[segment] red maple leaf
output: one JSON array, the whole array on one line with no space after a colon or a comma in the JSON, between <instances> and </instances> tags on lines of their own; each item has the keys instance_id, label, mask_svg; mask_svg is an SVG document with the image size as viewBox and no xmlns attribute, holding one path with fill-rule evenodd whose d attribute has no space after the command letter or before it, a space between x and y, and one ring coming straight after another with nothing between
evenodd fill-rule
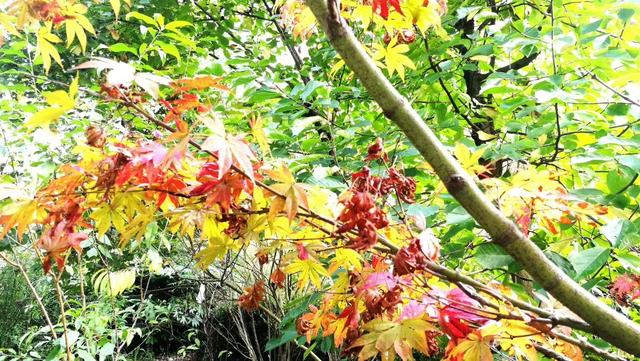
<instances>
[{"instance_id":1,"label":"red maple leaf","mask_svg":"<svg viewBox=\"0 0 640 361\"><path fill-rule=\"evenodd\" d=\"M177 207L179 206L179 196L180 192L186 188L186 185L182 179L175 176L170 178L161 184L154 187L154 190L158 190L159 194L158 198L156 202L156 206L159 207L163 204L168 197L173 204Z\"/></svg>"},{"instance_id":2,"label":"red maple leaf","mask_svg":"<svg viewBox=\"0 0 640 361\"><path fill-rule=\"evenodd\" d=\"M116 178L116 185L121 186L131 179L135 179L139 183L154 183L159 180L164 176L164 171L161 166L168 152L166 148L160 144L153 142L148 142L131 151L132 155L131 159L122 169Z\"/></svg>"},{"instance_id":3,"label":"red maple leaf","mask_svg":"<svg viewBox=\"0 0 640 361\"><path fill-rule=\"evenodd\" d=\"M214 204L218 204L223 210L228 210L239 198L243 190L251 195L253 188L253 183L246 177L234 171L226 173L221 179L217 179L219 168L219 164L210 162L204 164L202 169L198 177L198 181L202 184L193 189L190 193L192 196L207 195L206 205L210 207Z\"/></svg>"},{"instance_id":4,"label":"red maple leaf","mask_svg":"<svg viewBox=\"0 0 640 361\"><path fill-rule=\"evenodd\" d=\"M270 278L270 282L271 282L279 288L283 288L285 287L284 283L286 275L285 274L280 268L276 268L276 270L271 274Z\"/></svg>"},{"instance_id":5,"label":"red maple leaf","mask_svg":"<svg viewBox=\"0 0 640 361\"><path fill-rule=\"evenodd\" d=\"M635 275L623 274L616 279L614 283L610 287L610 291L612 295L617 302L622 305L629 305L629 302L634 300L640 297L640 275Z\"/></svg>"},{"instance_id":6,"label":"red maple leaf","mask_svg":"<svg viewBox=\"0 0 640 361\"><path fill-rule=\"evenodd\" d=\"M455 288L447 293L445 302L446 306L439 311L439 323L445 333L455 339L464 338L473 331L472 325L476 323L480 325L486 323L489 319L477 313L481 306L477 301L468 296L465 292L458 288Z\"/></svg>"},{"instance_id":7,"label":"red maple leaf","mask_svg":"<svg viewBox=\"0 0 640 361\"><path fill-rule=\"evenodd\" d=\"M43 266L45 273L48 273L51 267L51 261L55 260L60 271L65 266L65 258L64 254L71 248L75 248L77 252L81 252L80 243L89 237L85 233L77 232L73 232L73 226L70 226L67 221L61 221L54 227L43 233L42 237L38 240L37 245L47 252L43 260Z\"/></svg>"},{"instance_id":8,"label":"red maple leaf","mask_svg":"<svg viewBox=\"0 0 640 361\"><path fill-rule=\"evenodd\" d=\"M401 14L403 14L398 0L373 0L373 12L379 15L385 19L387 19L389 14L389 5L391 5L395 10Z\"/></svg>"},{"instance_id":9,"label":"red maple leaf","mask_svg":"<svg viewBox=\"0 0 640 361\"><path fill-rule=\"evenodd\" d=\"M238 305L243 309L247 311L252 311L258 309L260 302L264 299L265 295L264 281L259 281L252 286L245 288L245 293L240 296L238 300Z\"/></svg>"}]
</instances>

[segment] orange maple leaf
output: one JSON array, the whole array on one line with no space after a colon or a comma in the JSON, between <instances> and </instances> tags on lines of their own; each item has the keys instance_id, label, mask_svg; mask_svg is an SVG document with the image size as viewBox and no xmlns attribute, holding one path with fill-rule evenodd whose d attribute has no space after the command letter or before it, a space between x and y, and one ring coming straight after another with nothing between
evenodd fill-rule
<instances>
[{"instance_id":1,"label":"orange maple leaf","mask_svg":"<svg viewBox=\"0 0 640 361\"><path fill-rule=\"evenodd\" d=\"M222 77L215 77L209 75L205 76L201 76L193 78L185 78L173 81L171 85L175 90L179 92L183 92L191 90L201 90L209 88L215 88L221 90L227 91L231 90L228 87L221 83Z\"/></svg>"}]
</instances>

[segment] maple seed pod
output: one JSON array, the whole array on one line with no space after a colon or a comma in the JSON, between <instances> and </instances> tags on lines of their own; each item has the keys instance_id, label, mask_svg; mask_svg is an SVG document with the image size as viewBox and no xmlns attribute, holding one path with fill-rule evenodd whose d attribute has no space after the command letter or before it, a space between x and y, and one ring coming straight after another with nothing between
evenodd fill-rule
<instances>
[{"instance_id":1,"label":"maple seed pod","mask_svg":"<svg viewBox=\"0 0 640 361\"><path fill-rule=\"evenodd\" d=\"M93 147L100 148L104 146L106 139L104 135L104 131L100 128L92 125L87 128L86 132L87 144Z\"/></svg>"},{"instance_id":2,"label":"maple seed pod","mask_svg":"<svg viewBox=\"0 0 640 361\"><path fill-rule=\"evenodd\" d=\"M410 44L414 42L416 38L416 35L414 31L410 30L404 30L398 33L398 43L403 44Z\"/></svg>"},{"instance_id":3,"label":"maple seed pod","mask_svg":"<svg viewBox=\"0 0 640 361\"><path fill-rule=\"evenodd\" d=\"M387 31L384 35L383 40L386 45L388 45L390 42L391 40L391 36Z\"/></svg>"}]
</instances>

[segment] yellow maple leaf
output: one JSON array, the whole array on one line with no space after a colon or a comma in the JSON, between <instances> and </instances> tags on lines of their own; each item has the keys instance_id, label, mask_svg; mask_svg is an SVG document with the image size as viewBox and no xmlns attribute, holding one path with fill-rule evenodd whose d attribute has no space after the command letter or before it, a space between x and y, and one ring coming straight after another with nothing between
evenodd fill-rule
<instances>
[{"instance_id":1,"label":"yellow maple leaf","mask_svg":"<svg viewBox=\"0 0 640 361\"><path fill-rule=\"evenodd\" d=\"M19 239L31 224L45 219L46 212L43 208L39 206L38 202L34 200L24 200L9 204L9 205L4 208L0 214L0 224L4 228L0 232L0 239L4 237L12 228L17 226L17 235Z\"/></svg>"},{"instance_id":2,"label":"yellow maple leaf","mask_svg":"<svg viewBox=\"0 0 640 361\"><path fill-rule=\"evenodd\" d=\"M110 4L111 5L115 15L116 19L117 20L118 20L121 7L121 1L119 0L109 0ZM131 0L125 0L125 2L130 8L131 6Z\"/></svg>"},{"instance_id":3,"label":"yellow maple leaf","mask_svg":"<svg viewBox=\"0 0 640 361\"><path fill-rule=\"evenodd\" d=\"M76 77L71 84L68 92L61 90L48 93L44 95L46 101L50 106L39 111L32 115L32 116L25 124L26 128L39 127L44 127L48 126L53 122L60 118L64 114L75 107L75 99L78 89L78 78Z\"/></svg>"},{"instance_id":4,"label":"yellow maple leaf","mask_svg":"<svg viewBox=\"0 0 640 361\"><path fill-rule=\"evenodd\" d=\"M47 22L45 26L40 27L37 33L37 38L35 56L41 55L44 69L47 74L50 68L52 58L59 64L62 69L63 65L59 54L54 45L63 41L56 35L51 33L52 26L52 22Z\"/></svg>"},{"instance_id":5,"label":"yellow maple leaf","mask_svg":"<svg viewBox=\"0 0 640 361\"><path fill-rule=\"evenodd\" d=\"M113 202L110 204L106 202L102 202L102 206L93 211L90 216L95 222L96 229L99 237L103 236L109 229L113 225L118 232L124 231L127 221L123 212L118 209L119 204Z\"/></svg>"},{"instance_id":6,"label":"yellow maple leaf","mask_svg":"<svg viewBox=\"0 0 640 361\"><path fill-rule=\"evenodd\" d=\"M264 131L264 120L259 115L255 115L250 118L250 122L251 130L253 136L255 140L258 144L263 155L264 156L271 156L271 153L268 141L266 135Z\"/></svg>"},{"instance_id":7,"label":"yellow maple leaf","mask_svg":"<svg viewBox=\"0 0 640 361\"><path fill-rule=\"evenodd\" d=\"M302 288L306 287L310 283L311 283L318 288L322 288L322 276L328 276L326 269L317 261L311 258L304 260L298 259L294 261L284 269L285 272L291 274L300 273L299 277L298 286Z\"/></svg>"},{"instance_id":8,"label":"yellow maple leaf","mask_svg":"<svg viewBox=\"0 0 640 361\"><path fill-rule=\"evenodd\" d=\"M270 178L278 182L270 187L284 197L274 195L269 213L269 218L274 219L280 211L285 211L290 222L295 217L300 206L307 208L309 207L306 192L306 186L302 184L296 183L295 179L286 165L282 164L279 167L273 170L266 171Z\"/></svg>"},{"instance_id":9,"label":"yellow maple leaf","mask_svg":"<svg viewBox=\"0 0 640 361\"><path fill-rule=\"evenodd\" d=\"M375 319L369 322L364 326L364 330L368 332L353 343L351 347L362 347L358 359L361 360L366 360L374 357L380 354L381 360L395 360L396 355L400 357L403 361L413 360L412 353L413 348L417 350L425 355L429 355L426 335L426 331L435 331L436 329L433 325L421 318L414 318L397 322L380 319Z\"/></svg>"},{"instance_id":10,"label":"yellow maple leaf","mask_svg":"<svg viewBox=\"0 0 640 361\"><path fill-rule=\"evenodd\" d=\"M362 255L356 251L352 249L346 248L340 248L335 251L335 256L332 261L328 269L329 273L333 274L340 266L346 270L350 271L354 269L358 271L362 269L362 265L363 259Z\"/></svg>"},{"instance_id":11,"label":"yellow maple leaf","mask_svg":"<svg viewBox=\"0 0 640 361\"><path fill-rule=\"evenodd\" d=\"M409 51L409 46L405 44L397 44L397 38L393 37L386 48L380 44L375 44L376 51L373 56L374 60L378 60L383 59L390 76L391 76L396 72L404 82L405 67L416 70L415 64L407 57L403 54Z\"/></svg>"},{"instance_id":12,"label":"yellow maple leaf","mask_svg":"<svg viewBox=\"0 0 640 361\"><path fill-rule=\"evenodd\" d=\"M70 2L66 2L62 8L62 13L67 17L64 21L66 33L67 47L71 45L76 37L81 45L82 52L85 52L86 48L87 39L85 31L95 35L95 31L89 20L84 15L87 11L87 6L80 4L74 4Z\"/></svg>"},{"instance_id":13,"label":"yellow maple leaf","mask_svg":"<svg viewBox=\"0 0 640 361\"><path fill-rule=\"evenodd\" d=\"M16 36L21 36L17 29L15 25L16 21L16 17L4 13L0 13L0 45L4 44L4 38L9 34Z\"/></svg>"},{"instance_id":14,"label":"yellow maple leaf","mask_svg":"<svg viewBox=\"0 0 640 361\"><path fill-rule=\"evenodd\" d=\"M408 17L412 24L416 25L423 33L432 26L436 27L440 26L440 6L438 1L429 1L426 7L423 0L406 0L403 4L402 8L404 13Z\"/></svg>"},{"instance_id":15,"label":"yellow maple leaf","mask_svg":"<svg viewBox=\"0 0 640 361\"><path fill-rule=\"evenodd\" d=\"M198 267L204 269L211 265L214 261L223 257L230 251L237 250L242 246L243 242L233 239L227 235L224 231L228 224L227 222L218 222L215 214L208 214L203 216L200 223L201 233L201 238L207 240L206 247L196 254L197 263Z\"/></svg>"},{"instance_id":16,"label":"yellow maple leaf","mask_svg":"<svg viewBox=\"0 0 640 361\"><path fill-rule=\"evenodd\" d=\"M485 166L484 166L479 163L480 159L484 153L485 149L482 148L473 152L467 147L463 143L457 142L454 148L454 153L461 165L466 171L472 175L484 172L486 170Z\"/></svg>"},{"instance_id":17,"label":"yellow maple leaf","mask_svg":"<svg viewBox=\"0 0 640 361\"><path fill-rule=\"evenodd\" d=\"M490 347L492 335L483 335L481 331L477 331L471 333L464 339L457 344L451 353L450 358L460 359L459 356L462 356L462 361L491 361L494 359Z\"/></svg>"},{"instance_id":18,"label":"yellow maple leaf","mask_svg":"<svg viewBox=\"0 0 640 361\"><path fill-rule=\"evenodd\" d=\"M533 345L533 341L541 343L545 343L545 338L541 335L541 331L524 323L526 322L515 320L503 320L490 324L483 328L483 334L493 334L498 340L500 347L518 360L523 360L534 361L538 360L537 351Z\"/></svg>"}]
</instances>

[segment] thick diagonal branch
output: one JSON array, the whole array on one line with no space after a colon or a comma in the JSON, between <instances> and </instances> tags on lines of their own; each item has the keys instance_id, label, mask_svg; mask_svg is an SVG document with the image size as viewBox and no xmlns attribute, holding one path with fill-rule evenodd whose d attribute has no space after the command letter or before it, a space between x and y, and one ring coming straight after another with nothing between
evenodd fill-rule
<instances>
[{"instance_id":1,"label":"thick diagonal branch","mask_svg":"<svg viewBox=\"0 0 640 361\"><path fill-rule=\"evenodd\" d=\"M326 0L306 0L332 45L381 108L385 115L398 126L433 168L448 190L495 242L504 248L540 285L557 299L592 326L596 334L612 344L630 353L640 356L640 326L613 310L575 282L544 256L543 252L532 242L525 237L512 222L508 219L490 202L460 165L446 150L434 134L404 97L400 94L378 68L341 17L334 1L329 5Z\"/></svg>"}]
</instances>

